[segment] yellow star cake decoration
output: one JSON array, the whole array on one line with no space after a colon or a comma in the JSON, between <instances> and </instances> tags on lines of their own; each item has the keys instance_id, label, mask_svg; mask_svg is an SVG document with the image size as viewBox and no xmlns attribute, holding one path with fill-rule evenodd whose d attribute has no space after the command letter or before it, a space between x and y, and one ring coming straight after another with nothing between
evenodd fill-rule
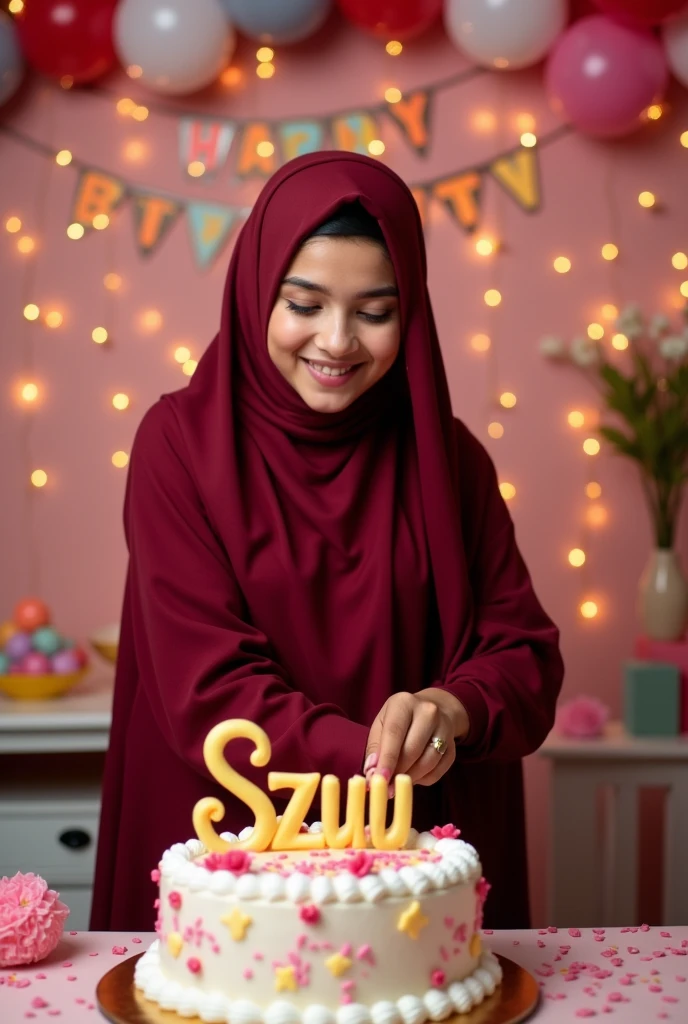
<instances>
[{"instance_id":1,"label":"yellow star cake decoration","mask_svg":"<svg viewBox=\"0 0 688 1024\"><path fill-rule=\"evenodd\" d=\"M429 922L429 918L422 914L419 901L415 900L400 915L397 924L398 930L407 934L414 940L418 939L421 930L427 926Z\"/></svg>"},{"instance_id":2,"label":"yellow star cake decoration","mask_svg":"<svg viewBox=\"0 0 688 1024\"><path fill-rule=\"evenodd\" d=\"M352 960L340 953L338 951L325 960L325 965L334 977L338 977L348 971L352 965Z\"/></svg>"},{"instance_id":3,"label":"yellow star cake decoration","mask_svg":"<svg viewBox=\"0 0 688 1024\"><path fill-rule=\"evenodd\" d=\"M275 989L277 992L286 991L295 991L299 988L294 968L291 964L286 966L279 966L275 967Z\"/></svg>"},{"instance_id":4,"label":"yellow star cake decoration","mask_svg":"<svg viewBox=\"0 0 688 1024\"><path fill-rule=\"evenodd\" d=\"M172 932L168 934L167 940L167 944L169 951L173 957L177 958L181 951L183 944L183 939L180 933L176 932Z\"/></svg>"},{"instance_id":5,"label":"yellow star cake decoration","mask_svg":"<svg viewBox=\"0 0 688 1024\"><path fill-rule=\"evenodd\" d=\"M480 935L478 933L474 933L471 939L470 943L469 952L471 957L479 957L481 953L482 949L482 944Z\"/></svg>"},{"instance_id":6,"label":"yellow star cake decoration","mask_svg":"<svg viewBox=\"0 0 688 1024\"><path fill-rule=\"evenodd\" d=\"M248 927L253 923L252 918L235 907L229 914L221 918L221 922L229 928L233 940L240 941L244 939Z\"/></svg>"}]
</instances>

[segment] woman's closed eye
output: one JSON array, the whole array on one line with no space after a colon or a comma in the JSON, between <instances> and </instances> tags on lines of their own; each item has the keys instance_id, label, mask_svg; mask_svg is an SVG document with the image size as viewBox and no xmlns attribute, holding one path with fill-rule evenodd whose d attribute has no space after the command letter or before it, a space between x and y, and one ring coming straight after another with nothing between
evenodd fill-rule
<instances>
[{"instance_id":1,"label":"woman's closed eye","mask_svg":"<svg viewBox=\"0 0 688 1024\"><path fill-rule=\"evenodd\" d=\"M287 300L287 308L298 315L307 316L312 315L321 309L320 305L308 306L299 305L290 300ZM377 314L360 311L357 314L368 322L377 324L386 322L391 318L392 310L387 310L382 313Z\"/></svg>"}]
</instances>

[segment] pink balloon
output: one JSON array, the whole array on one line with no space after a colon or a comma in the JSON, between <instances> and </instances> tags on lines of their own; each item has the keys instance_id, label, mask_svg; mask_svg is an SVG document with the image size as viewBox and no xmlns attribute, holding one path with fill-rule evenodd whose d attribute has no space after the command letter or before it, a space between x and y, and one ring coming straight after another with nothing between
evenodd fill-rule
<instances>
[{"instance_id":1,"label":"pink balloon","mask_svg":"<svg viewBox=\"0 0 688 1024\"><path fill-rule=\"evenodd\" d=\"M668 69L661 42L649 32L622 26L601 15L595 15L576 22L563 33L550 53L546 69L546 86L552 105L581 132L598 137L617 137L628 133L640 126L640 115L652 103L661 98L668 82Z\"/></svg>"}]
</instances>

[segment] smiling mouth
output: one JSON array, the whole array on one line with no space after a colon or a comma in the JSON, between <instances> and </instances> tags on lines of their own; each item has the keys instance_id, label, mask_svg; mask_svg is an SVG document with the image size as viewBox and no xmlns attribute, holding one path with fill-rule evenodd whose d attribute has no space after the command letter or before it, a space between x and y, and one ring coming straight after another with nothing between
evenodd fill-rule
<instances>
[{"instance_id":1,"label":"smiling mouth","mask_svg":"<svg viewBox=\"0 0 688 1024\"><path fill-rule=\"evenodd\" d=\"M341 366L325 363L304 358L304 362L316 373L328 377L337 378L349 376L355 372L363 364L359 363Z\"/></svg>"}]
</instances>

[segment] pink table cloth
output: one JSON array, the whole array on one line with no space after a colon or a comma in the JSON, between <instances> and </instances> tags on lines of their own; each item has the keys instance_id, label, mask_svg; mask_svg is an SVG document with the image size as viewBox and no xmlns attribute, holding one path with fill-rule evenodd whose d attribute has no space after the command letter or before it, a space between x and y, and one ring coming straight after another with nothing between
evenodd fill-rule
<instances>
[{"instance_id":1,"label":"pink table cloth","mask_svg":"<svg viewBox=\"0 0 688 1024\"><path fill-rule=\"evenodd\" d=\"M486 932L487 940L493 950L516 961L535 975L541 987L542 1000L534 1019L540 1024L574 1024L583 1018L608 1016L611 1024L647 1024L660 1019L682 1024L688 1022L688 927L643 927L639 928L573 929ZM0 1023L21 1024L27 1020L45 1021L59 1017L67 1024L85 1024L101 1020L95 1002L95 988L100 976L121 960L144 950L155 936L150 934L66 932L55 952L45 961L25 967L0 970Z\"/></svg>"}]
</instances>

